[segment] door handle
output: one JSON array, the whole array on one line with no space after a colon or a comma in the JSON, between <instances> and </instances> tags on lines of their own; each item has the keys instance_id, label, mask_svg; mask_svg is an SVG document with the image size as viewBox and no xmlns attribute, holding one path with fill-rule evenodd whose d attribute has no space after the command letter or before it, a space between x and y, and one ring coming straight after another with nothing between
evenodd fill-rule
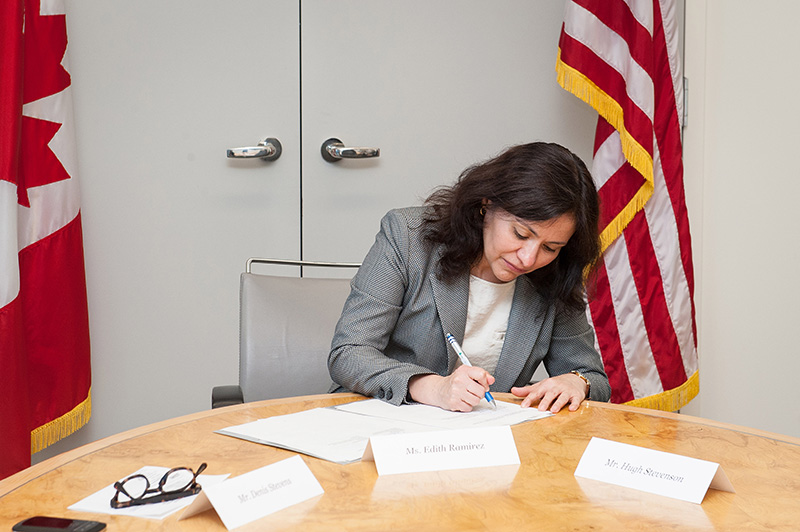
<instances>
[{"instance_id":1,"label":"door handle","mask_svg":"<svg viewBox=\"0 0 800 532\"><path fill-rule=\"evenodd\" d=\"M248 159L259 158L268 161L273 161L279 158L282 152L282 147L278 139L269 137L259 142L257 146L232 148L227 150L227 158Z\"/></svg>"},{"instance_id":2,"label":"door handle","mask_svg":"<svg viewBox=\"0 0 800 532\"><path fill-rule=\"evenodd\" d=\"M352 159L359 158L380 157L380 148L358 147L349 147L344 145L341 140L334 138L330 138L323 143L320 150L323 159L328 162L336 162L344 158Z\"/></svg>"}]
</instances>

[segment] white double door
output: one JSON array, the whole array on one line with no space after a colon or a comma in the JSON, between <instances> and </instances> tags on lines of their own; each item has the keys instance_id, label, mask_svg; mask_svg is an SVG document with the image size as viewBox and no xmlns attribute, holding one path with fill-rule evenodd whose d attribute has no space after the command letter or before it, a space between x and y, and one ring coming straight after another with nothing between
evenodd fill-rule
<instances>
[{"instance_id":1,"label":"white double door","mask_svg":"<svg viewBox=\"0 0 800 532\"><path fill-rule=\"evenodd\" d=\"M435 186L454 182L461 170L516 143L538 140L559 141L589 159L595 114L556 85L554 68L564 3L559 0L425 0L403 1L363 0L219 0L108 2L104 0L66 0L80 169L95 384L94 436L101 436L158 419L207 408L212 385L236 382L238 349L238 276L250 256L360 262L373 240L381 216L392 207L420 204ZM319 154L322 142L334 136L347 145L379 148L381 157L327 162ZM227 148L252 145L267 137L279 139L282 156L273 162L226 159ZM172 390L167 402L142 390Z\"/></svg>"}]
</instances>

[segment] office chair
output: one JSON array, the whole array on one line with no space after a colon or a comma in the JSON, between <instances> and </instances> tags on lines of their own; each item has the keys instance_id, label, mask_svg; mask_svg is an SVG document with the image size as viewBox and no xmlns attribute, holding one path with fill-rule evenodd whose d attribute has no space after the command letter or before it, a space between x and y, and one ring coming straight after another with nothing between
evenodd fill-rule
<instances>
[{"instance_id":1,"label":"office chair","mask_svg":"<svg viewBox=\"0 0 800 532\"><path fill-rule=\"evenodd\" d=\"M358 268L361 264L250 258L247 263L240 280L240 330L239 385L215 386L212 390L212 408L267 399L322 393L327 392L332 384L327 367L327 358L335 327L350 289L350 280L345 278L286 277L251 273L252 264L275 264L307 267Z\"/></svg>"}]
</instances>

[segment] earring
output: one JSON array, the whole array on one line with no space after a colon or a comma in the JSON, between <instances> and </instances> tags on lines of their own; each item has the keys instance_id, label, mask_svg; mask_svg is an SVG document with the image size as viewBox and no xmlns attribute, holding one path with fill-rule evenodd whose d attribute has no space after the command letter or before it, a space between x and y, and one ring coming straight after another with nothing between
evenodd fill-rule
<instances>
[{"instance_id":1,"label":"earring","mask_svg":"<svg viewBox=\"0 0 800 532\"><path fill-rule=\"evenodd\" d=\"M481 206L480 211L479 211L481 216L485 216L486 211L485 206Z\"/></svg>"}]
</instances>

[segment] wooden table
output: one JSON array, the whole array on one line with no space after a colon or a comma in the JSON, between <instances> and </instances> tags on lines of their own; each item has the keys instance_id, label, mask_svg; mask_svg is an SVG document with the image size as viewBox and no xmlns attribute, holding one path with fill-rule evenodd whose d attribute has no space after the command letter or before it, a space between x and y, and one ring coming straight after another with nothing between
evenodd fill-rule
<instances>
[{"instance_id":1,"label":"wooden table","mask_svg":"<svg viewBox=\"0 0 800 532\"><path fill-rule=\"evenodd\" d=\"M323 495L249 524L236 530L369 531L396 530L546 530L641 531L672 530L800 530L800 439L687 416L589 401L578 410L512 427L522 465L514 471L483 469L378 478L373 462L340 465L302 456L325 491ZM132 430L53 457L0 482L0 530L7 530L21 518L39 514L101 520L109 524L108 530L225 530L215 512L209 512L178 522L179 512L162 521L67 511L68 506L145 465L197 467L202 461L209 463L206 473L238 475L292 456L291 452L216 434L216 430L266 417L361 399L352 393L293 398L252 403L194 414ZM595 436L720 463L737 493L709 490L701 506L576 477L572 475L591 436ZM496 394L500 400L515 401L509 394Z\"/></svg>"}]
</instances>

